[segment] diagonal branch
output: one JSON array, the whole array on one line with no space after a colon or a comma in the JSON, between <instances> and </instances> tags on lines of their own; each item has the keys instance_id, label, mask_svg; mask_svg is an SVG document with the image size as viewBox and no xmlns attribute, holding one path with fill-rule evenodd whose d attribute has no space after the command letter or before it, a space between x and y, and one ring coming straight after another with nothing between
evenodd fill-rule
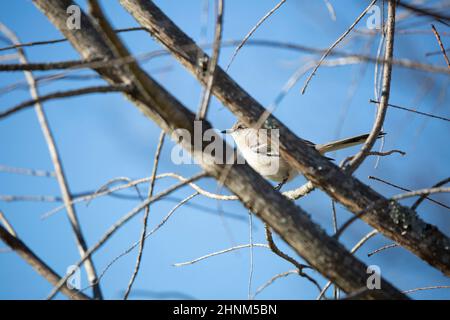
<instances>
[{"instance_id":1,"label":"diagonal branch","mask_svg":"<svg viewBox=\"0 0 450 320\"><path fill-rule=\"evenodd\" d=\"M361 149L351 161L349 165L344 169L352 174L362 163L369 154L380 134L382 129L385 117L387 112L391 88L392 68L393 51L394 51L395 26L396 0L389 0L388 5L387 32L386 30L385 53L381 89L381 97L378 106L377 114L371 131L366 141Z\"/></svg>"},{"instance_id":2,"label":"diagonal branch","mask_svg":"<svg viewBox=\"0 0 450 320\"><path fill-rule=\"evenodd\" d=\"M140 238L139 245L139 250L134 271L131 278L125 293L124 296L124 300L128 299L128 297L131 291L132 286L137 276L141 263L145 242L147 230L147 226L148 218L150 210L150 205L145 207L145 212L143 222L143 226ZM161 152L164 141L165 133L161 132L154 159L153 169L151 175L151 180L147 197L148 199L152 197L155 183L157 170Z\"/></svg>"},{"instance_id":3,"label":"diagonal branch","mask_svg":"<svg viewBox=\"0 0 450 320\"><path fill-rule=\"evenodd\" d=\"M309 76L308 77L301 91L302 94L304 94L311 80L312 79L323 62L336 46L346 37L373 6L377 0L372 0L371 2L356 19L348 29L330 46L320 59Z\"/></svg>"},{"instance_id":4,"label":"diagonal branch","mask_svg":"<svg viewBox=\"0 0 450 320\"><path fill-rule=\"evenodd\" d=\"M223 24L224 0L216 0L216 23L214 40L212 57L207 66L208 80L203 92L201 101L197 117L198 120L202 120L206 117L210 102L211 96L211 91L214 84L215 72L219 59L221 44Z\"/></svg>"},{"instance_id":5,"label":"diagonal branch","mask_svg":"<svg viewBox=\"0 0 450 320\"><path fill-rule=\"evenodd\" d=\"M245 45L248 40L259 27L287 1L285 0L281 0L268 12L259 20L256 24L245 36L235 49L229 62L225 69L227 72L237 55L241 48Z\"/></svg>"},{"instance_id":6,"label":"diagonal branch","mask_svg":"<svg viewBox=\"0 0 450 320\"><path fill-rule=\"evenodd\" d=\"M41 259L32 251L18 238L12 234L0 224L0 237L11 249L15 251L29 264L41 275L52 284L55 285L60 281L61 277L53 270ZM61 292L65 295L70 298L81 300L89 300L90 298L82 293L76 290L70 289L66 286L61 287Z\"/></svg>"},{"instance_id":7,"label":"diagonal branch","mask_svg":"<svg viewBox=\"0 0 450 320\"><path fill-rule=\"evenodd\" d=\"M7 117L17 112L27 108L31 107L36 104L51 100L72 97L89 94L96 93L122 92L130 89L130 85L105 85L103 86L95 86L76 89L56 92L45 95L40 96L23 102L16 105L5 110L0 112L0 119Z\"/></svg>"},{"instance_id":8,"label":"diagonal branch","mask_svg":"<svg viewBox=\"0 0 450 320\"><path fill-rule=\"evenodd\" d=\"M131 78L137 79L137 89L125 94L145 115L151 118L169 135L176 139L182 147L191 152L194 159L213 177L220 179L224 170L228 169L228 176L223 181L226 187L236 194L247 208L257 215L275 231L300 255L314 268L334 282L346 292L355 291L366 284L366 265L353 256L337 241L329 236L316 224L312 222L308 214L278 192L270 184L247 165L228 165L216 163L214 156L202 151L209 143L202 141L203 145L197 146L188 139L180 139L179 133L174 129L184 129L193 136L195 115L143 71L137 64L132 64L132 72L121 67L95 70L111 83L130 83ZM75 32L67 29L65 8L74 2L67 0L33 0L36 5L44 12L55 26L60 29L82 56L87 59L102 56L106 58L113 56L113 51L97 32L88 16L82 15L82 27ZM383 279L383 288L379 290L372 290L364 296L369 299L404 299L408 298L402 294L385 279ZM202 130L212 129L208 121L202 121ZM225 154L232 154L231 148L226 144ZM224 143L219 135L215 135L215 142ZM169 30L173 27L169 24L164 28ZM145 4L154 4L146 0Z\"/></svg>"},{"instance_id":9,"label":"diagonal branch","mask_svg":"<svg viewBox=\"0 0 450 320\"><path fill-rule=\"evenodd\" d=\"M438 229L420 219L415 212L395 202L389 202L381 195L349 174L344 172L337 166L320 155L315 149L308 147L307 143L298 137L271 114L266 121L264 127L268 129L275 127L279 128L279 142L281 156L316 186L323 190L335 200L341 203L350 211L357 214L375 202L385 204L381 206L371 207L370 213L363 216L362 219L388 237L395 241L447 275L450 275L450 239ZM157 7L153 2L140 0L120 0L121 4L131 13L140 24L144 27L160 42L203 84L207 81L202 75L197 61L199 56L205 56L204 52ZM252 97L218 66L213 94L239 118L249 126L256 124L265 111L264 107ZM404 233L398 221L405 221L410 226L409 232Z\"/></svg>"},{"instance_id":10,"label":"diagonal branch","mask_svg":"<svg viewBox=\"0 0 450 320\"><path fill-rule=\"evenodd\" d=\"M42 105L39 101L39 94L33 74L26 70L25 76L29 85L32 98L36 100L35 107L36 114L42 131L47 144L57 180L66 209L70 224L74 234L79 253L83 257L87 250L87 246L75 208L71 203L72 197L63 167L62 162L53 134L51 130L44 110ZM86 270L87 276L90 283L96 283L97 276L94 264L91 258L85 261L84 266ZM15 34L4 25L0 24L2 30L11 40L14 44L19 44L20 42ZM99 284L93 286L94 299L104 299ZM19 58L22 63L28 63L24 50L18 49Z\"/></svg>"}]
</instances>

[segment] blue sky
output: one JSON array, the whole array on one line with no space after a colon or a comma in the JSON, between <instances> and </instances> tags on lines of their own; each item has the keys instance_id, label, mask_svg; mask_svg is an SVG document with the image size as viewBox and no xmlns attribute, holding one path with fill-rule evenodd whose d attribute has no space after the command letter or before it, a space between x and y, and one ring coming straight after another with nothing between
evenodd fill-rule
<instances>
[{"instance_id":1,"label":"blue sky","mask_svg":"<svg viewBox=\"0 0 450 320\"><path fill-rule=\"evenodd\" d=\"M218 256L184 267L173 267L174 263L186 261L249 241L248 212L237 202L218 202L198 195L188 205L181 207L167 223L147 241L142 264L131 298L246 299L250 267L249 249L245 249ZM119 94L97 94L45 103L45 108L60 151L71 190L74 194L95 190L111 179L118 177L138 178L149 176L160 130ZM274 114L301 137L319 143L341 137L370 132L375 110L368 100L374 98L374 64L320 68L304 95L300 93L305 77L289 92ZM375 169L375 158L369 158L355 175L385 196L391 196L401 192L367 177L375 176L410 189L426 188L449 176L450 150L448 142L449 123L389 108L384 128L387 133L384 150L400 149L407 153L383 158ZM252 37L326 48L342 34L365 7L369 1L331 1L335 6L337 20L332 21L323 1L288 0ZM0 201L0 207L25 242L60 274L80 258L64 210L44 220L40 216L60 203ZM297 51L266 47L244 46L230 69L231 76L263 105L269 106L296 69L319 57ZM53 170L48 151L33 110L29 109L0 121L0 165ZM390 249L369 258L366 253L392 242L379 234L369 241L356 255L366 263L380 266L382 275L402 290L434 285L450 285L448 279L406 250L399 248ZM449 117L448 76L394 67L390 102ZM0 253L0 299L41 299L50 292L52 286L14 253ZM22 42L61 38L60 34L30 1L0 1L0 21L16 32ZM76 207L88 244L93 245L114 222L137 205L139 201L102 196L89 204L81 203ZM146 62L144 68L192 111L197 110L202 89L193 77L169 55ZM442 56L425 57L425 53L439 49L426 18L398 22L398 29L427 30L419 34L400 34L396 37L395 57L415 60L445 67ZM224 39L241 39L276 2L265 0L225 0ZM203 0L155 1L166 14L196 41L206 41L201 34ZM58 185L53 178L32 177L0 172L0 195L59 195ZM142 215L128 223L93 256L99 273L118 255L139 239L142 223ZM314 299L318 292L308 281L293 275L278 281L259 295L260 299ZM120 299L132 273L137 256L134 251L115 263L105 275L101 283L106 298ZM276 274L294 268L264 248L254 248L252 292ZM331 201L320 191L315 191L309 196L296 202L331 234ZM79 59L75 50L67 43L25 49L31 62ZM353 33L337 50L376 55L379 38L360 33ZM178 201L194 192L186 187L150 207L149 229L155 227ZM419 208L420 216L450 235L450 216L448 210L426 201ZM120 35L134 54L161 49L160 45L144 32L132 32ZM201 171L196 165L174 165L169 158L173 143L167 140L163 150L158 173L175 172L187 177ZM115 28L136 26L136 21L115 1L101 1ZM217 129L229 128L236 118L213 97L208 117ZM45 93L99 84L99 80L61 80L41 86L40 93ZM27 90L19 89L0 95L1 111L30 98ZM341 238L349 249L371 228L359 221ZM418 292L410 296L419 299L450 299L450 289ZM2 73L0 77L0 88L24 80L22 73ZM263 225L254 217L254 243L265 243ZM172 178L158 180L155 188L158 193L176 182ZM226 66L234 48L228 47L221 50L220 65ZM198 183L212 192L218 191L214 179L204 179ZM213 38L213 9L211 4L206 42ZM345 209L337 205L338 221L342 223L351 216ZM354 148L333 155L338 162L358 150ZM449 195L435 195L435 199L450 205ZM294 188L305 181L300 176L285 188ZM277 243L290 254L295 254L276 236ZM310 272L323 285L326 281L317 272ZM365 18L356 29L367 32ZM448 27L437 23L438 31L449 32ZM82 287L87 285L86 274L82 269ZM443 43L449 45L449 37L443 36ZM146 194L147 185L141 185L142 194ZM133 189L122 194L135 195ZM92 74L87 70L75 74Z\"/></svg>"}]
</instances>

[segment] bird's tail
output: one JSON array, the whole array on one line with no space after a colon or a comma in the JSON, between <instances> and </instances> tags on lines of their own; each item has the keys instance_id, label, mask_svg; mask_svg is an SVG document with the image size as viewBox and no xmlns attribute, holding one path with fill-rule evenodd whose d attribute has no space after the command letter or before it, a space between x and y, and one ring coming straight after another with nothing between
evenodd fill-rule
<instances>
[{"instance_id":1,"label":"bird's tail","mask_svg":"<svg viewBox=\"0 0 450 320\"><path fill-rule=\"evenodd\" d=\"M350 147L364 143L367 139L369 135L370 134L363 134L365 135L360 135L352 137L323 144L316 145L316 149L321 153L323 154L329 152L347 148ZM380 138L386 134L382 132L381 132L378 137L379 138Z\"/></svg>"}]
</instances>

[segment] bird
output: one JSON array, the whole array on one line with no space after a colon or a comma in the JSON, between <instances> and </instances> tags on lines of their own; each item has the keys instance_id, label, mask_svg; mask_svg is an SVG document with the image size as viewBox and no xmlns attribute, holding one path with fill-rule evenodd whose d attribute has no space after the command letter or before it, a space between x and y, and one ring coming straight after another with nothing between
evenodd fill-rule
<instances>
[{"instance_id":1,"label":"bird","mask_svg":"<svg viewBox=\"0 0 450 320\"><path fill-rule=\"evenodd\" d=\"M267 179L279 183L274 189L280 190L283 185L297 176L299 172L285 160L280 156L278 148L274 145L272 140L269 144L267 137L272 134L264 130L260 130L249 127L243 122L239 120L229 129L222 131L222 133L231 135L239 151L249 165L262 176ZM364 143L370 134L363 134L347 138L338 140L322 144L316 144L308 140L304 140L309 146L314 148L323 155L326 153L347 148ZM378 138L386 134L382 132Z\"/></svg>"}]
</instances>

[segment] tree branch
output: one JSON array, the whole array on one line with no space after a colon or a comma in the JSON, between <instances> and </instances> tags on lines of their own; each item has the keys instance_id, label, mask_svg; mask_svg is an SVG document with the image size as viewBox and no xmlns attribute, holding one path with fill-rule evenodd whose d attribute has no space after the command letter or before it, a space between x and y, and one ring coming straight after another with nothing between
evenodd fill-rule
<instances>
[{"instance_id":1,"label":"tree branch","mask_svg":"<svg viewBox=\"0 0 450 320\"><path fill-rule=\"evenodd\" d=\"M385 198L323 157L286 127L272 115L265 122L265 128L275 127L280 128L279 141L281 156L316 186L328 193L332 198L341 203L350 211L356 214L370 206L372 203L380 201L387 204L372 209L369 214L363 215L363 220L390 238L446 274L450 276L450 239L438 229L420 219L415 212L392 201L390 206ZM151 1L135 0L120 0L121 4L128 10L143 27L147 28L152 35L160 42L201 82L205 83L206 79L202 74L197 60L199 56L205 56L204 52L181 30ZM219 66L216 71L216 81L213 90L214 95L240 119L250 126L256 124L265 111L264 107L252 97L225 73ZM398 218L404 221L409 221L411 227L407 233L403 233L401 226L397 223Z\"/></svg>"},{"instance_id":2,"label":"tree branch","mask_svg":"<svg viewBox=\"0 0 450 320\"><path fill-rule=\"evenodd\" d=\"M36 114L49 151L55 174L59 187L66 209L70 224L75 237L75 242L81 257L86 254L87 248L87 244L74 206L71 204L72 198L68 182L63 167L61 158L43 106L41 103L39 93L33 74L29 71L25 71L25 76L30 88L30 93L34 100ZM97 279L97 275L93 261L90 257L85 262L84 266L90 283L95 283ZM20 43L16 35L4 25L0 24L3 32L10 38L12 42L16 44ZM94 299L103 299L102 291L99 284L93 286ZM19 58L22 63L28 63L27 58L23 49L18 49Z\"/></svg>"},{"instance_id":3,"label":"tree branch","mask_svg":"<svg viewBox=\"0 0 450 320\"><path fill-rule=\"evenodd\" d=\"M272 185L265 180L247 165L234 165L228 166L216 163L211 155L202 152L207 143L199 147L193 145L193 141L186 141L181 138L180 145L192 153L193 157L209 174L217 179L221 178L225 168L229 169L227 177L223 181L226 186L237 195L245 206L267 223L314 268L341 287L345 292L351 292L365 285L367 276L365 265L353 256L338 242L330 237L317 225L311 221L308 214L273 189ZM168 134L179 141L176 129L185 129L194 137L194 125L195 115L191 112L150 77L140 69L138 65L132 64L132 74L120 66L116 68L108 68L95 70L111 83L129 83L132 78L138 79L137 89L124 94L142 110L144 114L151 118ZM82 15L82 28L74 32L66 27L66 14L65 9L73 2L68 0L33 0L37 5L64 34L84 58L93 58L101 56L109 59L114 54L108 45L95 30L88 16ZM383 288L379 290L372 290L366 294L366 298L373 299L381 298L398 299L408 298L402 294L386 280L383 278ZM203 121L203 131L211 128L208 122ZM222 138L218 134L215 139L222 144ZM163 28L168 30L173 27L169 24ZM226 144L228 155L232 152ZM154 3L146 1L146 5Z\"/></svg>"},{"instance_id":4,"label":"tree branch","mask_svg":"<svg viewBox=\"0 0 450 320\"><path fill-rule=\"evenodd\" d=\"M61 277L54 271L42 260L21 241L21 240L10 233L0 224L0 237L11 249L15 251L43 277L52 284L55 285L61 280ZM65 285L61 288L61 292L65 295L70 298L81 300L89 300L90 298L82 293L76 290L70 289Z\"/></svg>"},{"instance_id":5,"label":"tree branch","mask_svg":"<svg viewBox=\"0 0 450 320\"><path fill-rule=\"evenodd\" d=\"M107 85L105 86L96 86L63 91L56 92L45 95L40 96L30 100L25 101L17 105L0 112L0 119L7 117L17 112L27 108L31 107L37 103L41 103L47 101L57 99L72 97L89 94L96 93L122 92L132 88L128 85Z\"/></svg>"}]
</instances>

